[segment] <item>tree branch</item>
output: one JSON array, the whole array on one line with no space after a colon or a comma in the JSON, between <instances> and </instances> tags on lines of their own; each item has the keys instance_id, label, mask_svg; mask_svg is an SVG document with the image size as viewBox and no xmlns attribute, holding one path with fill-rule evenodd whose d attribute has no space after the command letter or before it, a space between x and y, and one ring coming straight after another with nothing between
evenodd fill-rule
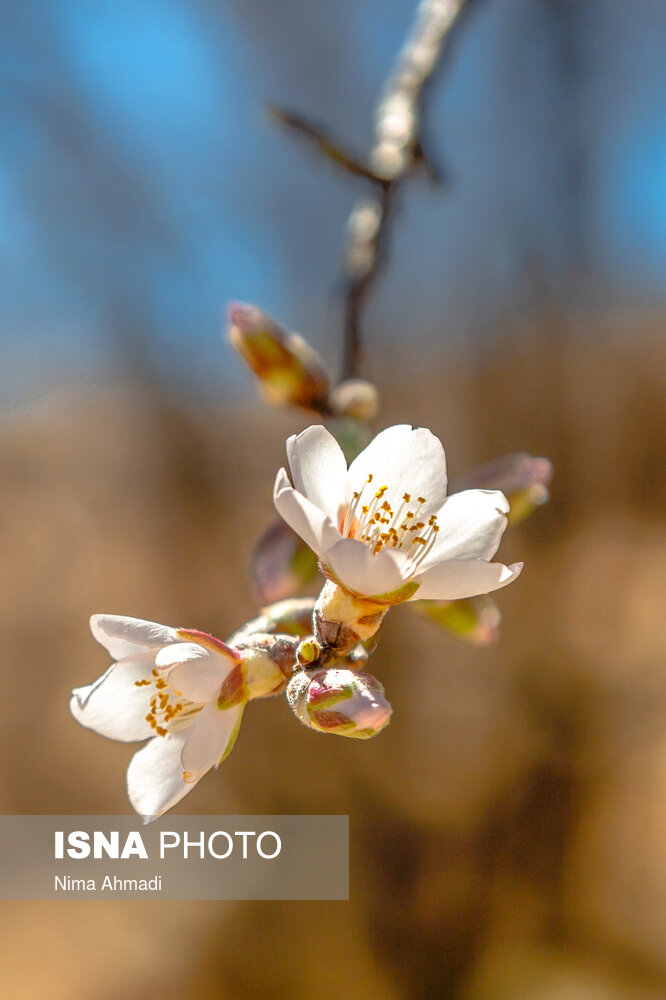
<instances>
[{"instance_id":1,"label":"tree branch","mask_svg":"<svg viewBox=\"0 0 666 1000\"><path fill-rule=\"evenodd\" d=\"M348 224L348 235L343 265L344 281L344 340L342 379L359 375L362 352L362 315L368 295L385 261L389 234L399 188L415 167L423 164L432 176L439 176L424 152L429 146L423 139L424 104L428 86L439 64L449 35L470 0L420 0L411 30L382 92L375 116L375 139L368 163L369 172L376 182L373 193L359 202L352 211Z\"/></svg>"}]
</instances>

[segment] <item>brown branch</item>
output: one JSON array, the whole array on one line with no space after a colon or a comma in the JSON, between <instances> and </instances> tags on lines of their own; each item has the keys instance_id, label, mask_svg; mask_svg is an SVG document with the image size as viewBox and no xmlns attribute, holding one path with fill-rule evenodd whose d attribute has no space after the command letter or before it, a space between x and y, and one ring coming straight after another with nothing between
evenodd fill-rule
<instances>
[{"instance_id":1,"label":"brown branch","mask_svg":"<svg viewBox=\"0 0 666 1000\"><path fill-rule=\"evenodd\" d=\"M266 109L276 122L311 144L316 150L324 155L336 165L355 175L359 176L376 183L380 183L380 179L375 176L359 156L355 154L323 126L301 115L275 105L269 104Z\"/></svg>"},{"instance_id":2,"label":"brown branch","mask_svg":"<svg viewBox=\"0 0 666 1000\"><path fill-rule=\"evenodd\" d=\"M399 188L416 166L425 165L432 177L438 175L423 151L429 147L423 140L424 101L428 86L439 64L449 35L470 0L420 0L409 36L398 57L393 71L384 87L375 115L375 140L368 162L369 174L379 182L372 193L356 204L349 219L347 244L344 257L344 342L342 379L359 375L362 349L361 322L366 300L386 258L388 238Z\"/></svg>"}]
</instances>

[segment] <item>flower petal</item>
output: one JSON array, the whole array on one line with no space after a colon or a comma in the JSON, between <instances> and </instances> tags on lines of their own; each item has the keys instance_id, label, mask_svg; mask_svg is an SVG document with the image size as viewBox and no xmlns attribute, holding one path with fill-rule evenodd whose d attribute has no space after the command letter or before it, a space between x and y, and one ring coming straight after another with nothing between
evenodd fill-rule
<instances>
[{"instance_id":1,"label":"flower petal","mask_svg":"<svg viewBox=\"0 0 666 1000\"><path fill-rule=\"evenodd\" d=\"M205 703L215 698L226 677L237 661L232 657L208 650L196 643L174 643L160 650L155 657L155 665L162 671L168 671L166 678L171 688L190 701L197 703Z\"/></svg>"},{"instance_id":2,"label":"flower petal","mask_svg":"<svg viewBox=\"0 0 666 1000\"><path fill-rule=\"evenodd\" d=\"M145 652L115 663L95 683L73 690L69 708L78 722L106 737L124 742L143 740L155 734L145 717L149 711L150 690L154 695L154 690L144 683L137 687L137 683L151 678L151 670L154 665L154 653Z\"/></svg>"},{"instance_id":3,"label":"flower petal","mask_svg":"<svg viewBox=\"0 0 666 1000\"><path fill-rule=\"evenodd\" d=\"M435 513L443 506L446 496L446 463L444 449L438 438L425 428L413 428L409 425L397 425L388 428L377 435L351 464L347 476L348 492L347 501L351 498L352 492L361 492L368 479L368 475L372 474L372 489L377 490L384 486L388 487L385 496L395 511L400 508L405 491L410 494L413 504L419 496L427 498L420 511L421 515Z\"/></svg>"},{"instance_id":4,"label":"flower petal","mask_svg":"<svg viewBox=\"0 0 666 1000\"><path fill-rule=\"evenodd\" d=\"M326 550L340 540L341 536L331 519L302 494L293 489L287 477L285 469L281 469L277 474L274 490L274 504L279 514L302 539L321 557Z\"/></svg>"},{"instance_id":5,"label":"flower petal","mask_svg":"<svg viewBox=\"0 0 666 1000\"><path fill-rule=\"evenodd\" d=\"M127 773L127 791L130 802L135 810L143 817L145 822L149 822L172 807L186 795L194 786L195 782L187 783L183 780L181 756L187 736L186 732L180 731L163 737L154 737L131 758Z\"/></svg>"},{"instance_id":6,"label":"flower petal","mask_svg":"<svg viewBox=\"0 0 666 1000\"><path fill-rule=\"evenodd\" d=\"M216 702L211 702L203 708L188 731L186 741L182 752L181 761L185 780L189 783L198 781L209 769L218 763L225 754L231 740L237 734L237 725L245 707L244 703L225 709L220 709Z\"/></svg>"},{"instance_id":7,"label":"flower petal","mask_svg":"<svg viewBox=\"0 0 666 1000\"><path fill-rule=\"evenodd\" d=\"M410 600L428 599L443 600L453 600L471 597L497 590L507 585L517 578L523 567L522 563L513 564L509 567L497 562L489 562L479 559L442 561L414 579L421 585Z\"/></svg>"},{"instance_id":8,"label":"flower petal","mask_svg":"<svg viewBox=\"0 0 666 1000\"><path fill-rule=\"evenodd\" d=\"M312 425L298 435L291 436L286 443L287 454L294 488L337 523L339 506L345 501L344 491L347 472L347 465L343 452L335 438L322 425Z\"/></svg>"},{"instance_id":9,"label":"flower petal","mask_svg":"<svg viewBox=\"0 0 666 1000\"><path fill-rule=\"evenodd\" d=\"M489 560L495 555L506 527L509 504L505 496L500 491L469 490L449 496L437 515L439 528L436 543L421 564L423 569L444 560L484 559Z\"/></svg>"},{"instance_id":10,"label":"flower petal","mask_svg":"<svg viewBox=\"0 0 666 1000\"><path fill-rule=\"evenodd\" d=\"M407 561L401 554L389 549L383 549L375 556L369 546L357 539L342 539L325 553L324 560L337 579L349 589L359 595L368 597L393 591L401 585L406 577L404 566Z\"/></svg>"},{"instance_id":11,"label":"flower petal","mask_svg":"<svg viewBox=\"0 0 666 1000\"><path fill-rule=\"evenodd\" d=\"M94 638L104 646L114 659L118 660L149 649L163 646L177 640L177 630L161 624L125 616L96 614L90 617L90 627Z\"/></svg>"}]
</instances>

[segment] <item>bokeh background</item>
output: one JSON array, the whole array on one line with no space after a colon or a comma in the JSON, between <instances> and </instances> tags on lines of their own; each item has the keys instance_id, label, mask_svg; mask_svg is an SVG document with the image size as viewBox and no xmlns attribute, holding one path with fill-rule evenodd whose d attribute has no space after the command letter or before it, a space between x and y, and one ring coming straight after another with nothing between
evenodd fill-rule
<instances>
[{"instance_id":1,"label":"bokeh background","mask_svg":"<svg viewBox=\"0 0 666 1000\"><path fill-rule=\"evenodd\" d=\"M458 644L400 608L390 614L372 664L395 706L393 725L368 745L322 737L301 727L278 698L250 707L234 754L177 808L182 813L344 812L351 816L352 881L350 903L5 902L0 907L2 975L11 1000L131 1000L148 995L199 1000L291 997L474 1000L658 1000L666 995L666 556L664 471L666 254L666 6L655 0L477 0L430 97L430 138L448 179L442 188L416 177L404 194L389 265L368 314L366 369L382 392L381 423L424 423L443 438L454 475L508 451L549 456L556 467L552 502L504 538L502 556L527 562L521 582L501 593L502 639L488 650ZM271 512L270 489L288 435L304 426L298 414L268 412L220 334L222 306L230 297L255 302L310 339L335 372L340 356L339 263L346 219L362 188L279 131L262 110L269 99L326 123L362 152L369 146L376 97L410 21L415 0L99 0L6 0L0 12L0 327L5 362L0 371L0 511L4 720L0 807L5 813L125 813L124 771L130 751L76 726L67 713L68 690L101 674L108 660L86 631L92 610L126 614L228 634L256 611L246 561Z\"/></svg>"}]
</instances>

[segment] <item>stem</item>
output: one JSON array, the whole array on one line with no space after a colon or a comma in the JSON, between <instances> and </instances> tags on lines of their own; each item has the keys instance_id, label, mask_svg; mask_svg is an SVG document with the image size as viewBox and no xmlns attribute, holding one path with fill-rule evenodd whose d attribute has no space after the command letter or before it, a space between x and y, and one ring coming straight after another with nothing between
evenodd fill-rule
<instances>
[{"instance_id":1,"label":"stem","mask_svg":"<svg viewBox=\"0 0 666 1000\"><path fill-rule=\"evenodd\" d=\"M348 237L343 262L344 284L344 334L342 379L359 376L362 359L362 319L367 298L387 257L387 245L399 188L414 168L425 161L422 120L427 87L441 59L447 38L470 0L420 0L410 32L382 92L375 115L375 137L369 160L369 167L379 190L359 202L352 211L348 225ZM432 166L426 162L430 172L434 174Z\"/></svg>"},{"instance_id":2,"label":"stem","mask_svg":"<svg viewBox=\"0 0 666 1000\"><path fill-rule=\"evenodd\" d=\"M331 580L327 580L318 597L313 612L313 633L326 654L332 653L336 656L343 656L349 653L359 642L368 640L376 634L389 608L387 604L379 604L370 598L363 598L352 595Z\"/></svg>"}]
</instances>

